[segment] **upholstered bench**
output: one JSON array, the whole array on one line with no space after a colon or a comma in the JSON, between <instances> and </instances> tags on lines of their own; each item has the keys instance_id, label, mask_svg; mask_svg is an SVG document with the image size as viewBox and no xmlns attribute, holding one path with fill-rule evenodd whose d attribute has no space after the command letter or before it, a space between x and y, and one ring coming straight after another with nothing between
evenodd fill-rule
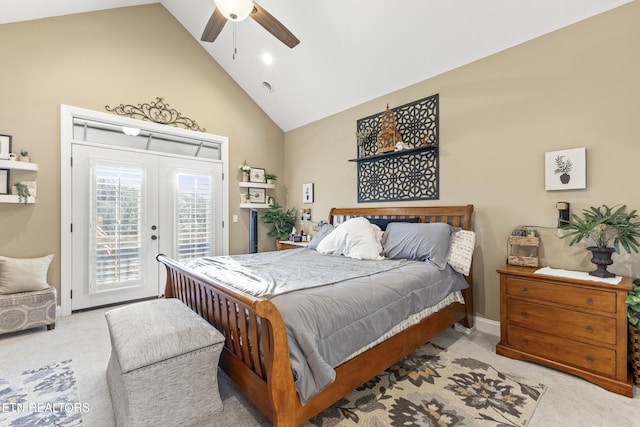
<instances>
[{"instance_id":1,"label":"upholstered bench","mask_svg":"<svg viewBox=\"0 0 640 427\"><path fill-rule=\"evenodd\" d=\"M56 290L47 283L47 273L54 255L49 255L37 258L12 258L0 255L0 334L29 329L46 325L49 330L55 328L56 314L56 305L57 299Z\"/></svg>"},{"instance_id":2,"label":"upholstered bench","mask_svg":"<svg viewBox=\"0 0 640 427\"><path fill-rule=\"evenodd\" d=\"M143 426L158 425L173 426L210 425L213 415L222 411L222 406L217 381L217 368L225 337L212 326L177 299L160 299L130 305L111 310L105 314L111 341L111 354L107 369L107 377L117 426Z\"/></svg>"},{"instance_id":3,"label":"upholstered bench","mask_svg":"<svg viewBox=\"0 0 640 427\"><path fill-rule=\"evenodd\" d=\"M46 289L41 290L8 294L0 294L0 334L29 329L37 327L46 326L48 330L54 329L56 320L56 304L57 298L55 288L47 285Z\"/></svg>"}]
</instances>

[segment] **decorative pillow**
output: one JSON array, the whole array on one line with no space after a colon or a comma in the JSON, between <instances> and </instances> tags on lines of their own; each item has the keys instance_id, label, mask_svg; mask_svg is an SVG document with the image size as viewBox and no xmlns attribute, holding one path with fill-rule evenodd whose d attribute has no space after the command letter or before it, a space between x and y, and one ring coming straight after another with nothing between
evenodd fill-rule
<instances>
[{"instance_id":1,"label":"decorative pillow","mask_svg":"<svg viewBox=\"0 0 640 427\"><path fill-rule=\"evenodd\" d=\"M45 289L49 286L47 283L47 274L49 266L53 258L53 254L39 258L28 258L22 259L0 256L0 294L9 294L41 290Z\"/></svg>"},{"instance_id":2,"label":"decorative pillow","mask_svg":"<svg viewBox=\"0 0 640 427\"><path fill-rule=\"evenodd\" d=\"M320 229L317 234L313 237L308 246L308 248L313 249L317 249L318 244L336 228L331 224L324 224Z\"/></svg>"},{"instance_id":3,"label":"decorative pillow","mask_svg":"<svg viewBox=\"0 0 640 427\"><path fill-rule=\"evenodd\" d=\"M475 244L475 232L467 230L459 230L452 235L451 240L449 253L447 259L447 261L452 268L462 274L469 276Z\"/></svg>"},{"instance_id":4,"label":"decorative pillow","mask_svg":"<svg viewBox=\"0 0 640 427\"><path fill-rule=\"evenodd\" d=\"M365 217L356 217L348 220L338 226L327 236L319 243L316 249L319 253L342 255L352 258L361 259L381 259L382 246L378 242L373 227Z\"/></svg>"},{"instance_id":5,"label":"decorative pillow","mask_svg":"<svg viewBox=\"0 0 640 427\"><path fill-rule=\"evenodd\" d=\"M392 259L407 259L431 262L440 270L444 269L446 266L450 242L450 238L453 228L447 224L443 223L419 223L415 224L409 223L394 222L389 224L383 236L383 255Z\"/></svg>"},{"instance_id":6,"label":"decorative pillow","mask_svg":"<svg viewBox=\"0 0 640 427\"><path fill-rule=\"evenodd\" d=\"M370 218L368 219L370 223L378 226L383 231L385 231L388 225L393 222L417 223L419 223L419 217L412 217L410 218Z\"/></svg>"}]
</instances>

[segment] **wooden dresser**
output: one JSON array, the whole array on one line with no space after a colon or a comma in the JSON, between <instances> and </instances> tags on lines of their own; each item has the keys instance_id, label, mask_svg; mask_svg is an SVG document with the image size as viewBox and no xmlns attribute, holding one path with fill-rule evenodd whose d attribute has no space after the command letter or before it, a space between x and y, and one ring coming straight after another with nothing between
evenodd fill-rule
<instances>
[{"instance_id":1,"label":"wooden dresser","mask_svg":"<svg viewBox=\"0 0 640 427\"><path fill-rule=\"evenodd\" d=\"M535 362L579 376L610 391L633 398L633 385L627 359L627 307L625 302L633 280L625 276L617 286L589 280L579 280L546 275L534 274L537 268L508 265L497 270L500 275L500 294L501 302L500 315L501 339L495 350L498 354L516 359Z\"/></svg>"}]
</instances>

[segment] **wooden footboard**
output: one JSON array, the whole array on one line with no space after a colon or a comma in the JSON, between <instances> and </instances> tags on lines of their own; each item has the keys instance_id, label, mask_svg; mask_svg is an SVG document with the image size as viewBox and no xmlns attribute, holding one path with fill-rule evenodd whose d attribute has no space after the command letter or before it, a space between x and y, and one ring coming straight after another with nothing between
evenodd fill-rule
<instances>
[{"instance_id":1,"label":"wooden footboard","mask_svg":"<svg viewBox=\"0 0 640 427\"><path fill-rule=\"evenodd\" d=\"M157 260L165 265L167 273L165 297L179 299L209 322L225 335L226 339L220 362L221 367L235 383L276 426L297 426L324 410L342 397L396 362L410 354L422 345L458 321L464 320L465 326L473 326L472 288L464 290L466 304L455 303L443 309L414 326L387 340L336 368L336 380L304 405L300 403L295 387L289 357L288 339L284 323L277 309L271 301L253 297L195 272L163 255L158 255ZM473 205L459 207L435 208L404 208L401 213L397 208L377 208L332 210L331 221L338 215L384 217L408 217L419 215L422 222L448 222L455 226L470 229Z\"/></svg>"}]
</instances>

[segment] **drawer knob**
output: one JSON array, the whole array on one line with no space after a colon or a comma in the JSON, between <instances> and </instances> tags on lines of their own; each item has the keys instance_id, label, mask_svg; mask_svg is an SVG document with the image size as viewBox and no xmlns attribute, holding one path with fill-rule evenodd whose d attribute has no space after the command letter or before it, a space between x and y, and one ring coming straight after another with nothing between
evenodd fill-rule
<instances>
[{"instance_id":1,"label":"drawer knob","mask_svg":"<svg viewBox=\"0 0 640 427\"><path fill-rule=\"evenodd\" d=\"M527 294L528 292L528 288L526 287L522 289L522 294Z\"/></svg>"},{"instance_id":2,"label":"drawer knob","mask_svg":"<svg viewBox=\"0 0 640 427\"><path fill-rule=\"evenodd\" d=\"M528 316L528 312L524 311L526 312L523 312L521 313L522 317L526 319L527 317L528 319L529 314Z\"/></svg>"},{"instance_id":3,"label":"drawer knob","mask_svg":"<svg viewBox=\"0 0 640 427\"><path fill-rule=\"evenodd\" d=\"M589 305L593 305L594 302L592 298L587 298L586 300L586 304Z\"/></svg>"},{"instance_id":4,"label":"drawer knob","mask_svg":"<svg viewBox=\"0 0 640 427\"><path fill-rule=\"evenodd\" d=\"M589 355L586 357L587 361L592 362L594 362L594 360L593 356Z\"/></svg>"},{"instance_id":5,"label":"drawer knob","mask_svg":"<svg viewBox=\"0 0 640 427\"><path fill-rule=\"evenodd\" d=\"M528 339L524 338L523 340L522 338L522 342L524 345L528 345L529 342Z\"/></svg>"},{"instance_id":6,"label":"drawer knob","mask_svg":"<svg viewBox=\"0 0 640 427\"><path fill-rule=\"evenodd\" d=\"M587 325L586 330L588 333L592 333L594 332L594 328L592 326L588 326Z\"/></svg>"}]
</instances>

